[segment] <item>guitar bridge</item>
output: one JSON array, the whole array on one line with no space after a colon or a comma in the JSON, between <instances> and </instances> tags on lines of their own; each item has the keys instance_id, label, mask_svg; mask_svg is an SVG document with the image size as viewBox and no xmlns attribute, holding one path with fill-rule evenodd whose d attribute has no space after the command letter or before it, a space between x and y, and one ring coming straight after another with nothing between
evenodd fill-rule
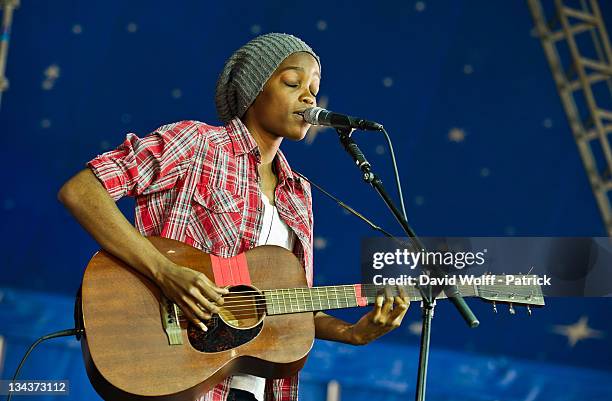
<instances>
[{"instance_id":1,"label":"guitar bridge","mask_svg":"<svg viewBox=\"0 0 612 401\"><path fill-rule=\"evenodd\" d=\"M162 323L167 336L168 337L169 345L182 345L183 341L181 333L181 328L179 322L178 315L178 311L176 305L164 296L162 294L162 301L160 304Z\"/></svg>"}]
</instances>

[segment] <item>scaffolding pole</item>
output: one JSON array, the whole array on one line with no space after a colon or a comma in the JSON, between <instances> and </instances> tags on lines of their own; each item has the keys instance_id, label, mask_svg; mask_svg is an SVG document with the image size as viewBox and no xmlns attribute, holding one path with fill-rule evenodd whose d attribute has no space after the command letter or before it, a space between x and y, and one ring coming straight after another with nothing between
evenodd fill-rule
<instances>
[{"instance_id":1,"label":"scaffolding pole","mask_svg":"<svg viewBox=\"0 0 612 401\"><path fill-rule=\"evenodd\" d=\"M612 132L612 110L606 109L606 102L601 98L602 92L593 90L595 85L604 85L604 92L612 98L612 53L610 42L597 0L581 0L577 9L574 1L572 8L562 0L554 0L554 14L547 19L543 6L546 0L527 0L534 21L536 30L548 62L584 166L608 236L612 236L612 213L610 204L612 191L612 154L609 137ZM560 48L567 49L569 55L561 57ZM586 55L585 43L592 52Z\"/></svg>"},{"instance_id":2,"label":"scaffolding pole","mask_svg":"<svg viewBox=\"0 0 612 401\"><path fill-rule=\"evenodd\" d=\"M0 39L0 107L1 109L2 94L9 88L9 82L5 75L9 44L10 38L10 34L14 10L19 7L19 0L0 0L0 8L2 8L2 29Z\"/></svg>"}]
</instances>

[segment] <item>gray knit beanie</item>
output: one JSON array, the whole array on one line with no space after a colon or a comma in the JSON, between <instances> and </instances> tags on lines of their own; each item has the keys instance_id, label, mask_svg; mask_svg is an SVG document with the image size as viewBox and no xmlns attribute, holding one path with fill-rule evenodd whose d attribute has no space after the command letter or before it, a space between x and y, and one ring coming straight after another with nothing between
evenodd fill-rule
<instances>
[{"instance_id":1,"label":"gray knit beanie","mask_svg":"<svg viewBox=\"0 0 612 401\"><path fill-rule=\"evenodd\" d=\"M219 119L225 123L235 117L242 117L248 108L253 102L275 70L287 57L296 52L309 52L321 66L319 58L311 48L299 38L285 33L269 33L255 38L239 49L226 61L224 68L217 81L215 98L216 108Z\"/></svg>"}]
</instances>

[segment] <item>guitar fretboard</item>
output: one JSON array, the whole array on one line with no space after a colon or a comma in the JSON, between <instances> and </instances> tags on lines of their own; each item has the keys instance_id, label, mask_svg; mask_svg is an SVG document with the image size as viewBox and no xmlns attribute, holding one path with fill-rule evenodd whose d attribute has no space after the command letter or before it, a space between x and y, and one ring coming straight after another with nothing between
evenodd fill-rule
<instances>
[{"instance_id":1,"label":"guitar fretboard","mask_svg":"<svg viewBox=\"0 0 612 401\"><path fill-rule=\"evenodd\" d=\"M346 308L369 305L374 303L377 295L380 294L394 296L400 296L400 288L411 301L418 301L422 298L418 288L407 286L386 287L386 294L382 287L371 284L363 285L349 285L327 286L308 288L296 288L263 290L266 302L266 311L268 315L272 315L315 311ZM458 287L463 296L476 296L476 289L471 285L459 285ZM436 298L447 298L443 293Z\"/></svg>"}]
</instances>

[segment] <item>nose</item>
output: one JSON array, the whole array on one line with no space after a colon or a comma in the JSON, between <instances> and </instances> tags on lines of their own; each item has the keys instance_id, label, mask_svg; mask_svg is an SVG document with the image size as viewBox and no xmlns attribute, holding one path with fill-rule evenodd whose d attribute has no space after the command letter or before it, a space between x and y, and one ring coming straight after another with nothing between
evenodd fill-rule
<instances>
[{"instance_id":1,"label":"nose","mask_svg":"<svg viewBox=\"0 0 612 401\"><path fill-rule=\"evenodd\" d=\"M300 101L312 106L316 106L316 98L310 93L309 89L306 89L303 93L301 97Z\"/></svg>"}]
</instances>

